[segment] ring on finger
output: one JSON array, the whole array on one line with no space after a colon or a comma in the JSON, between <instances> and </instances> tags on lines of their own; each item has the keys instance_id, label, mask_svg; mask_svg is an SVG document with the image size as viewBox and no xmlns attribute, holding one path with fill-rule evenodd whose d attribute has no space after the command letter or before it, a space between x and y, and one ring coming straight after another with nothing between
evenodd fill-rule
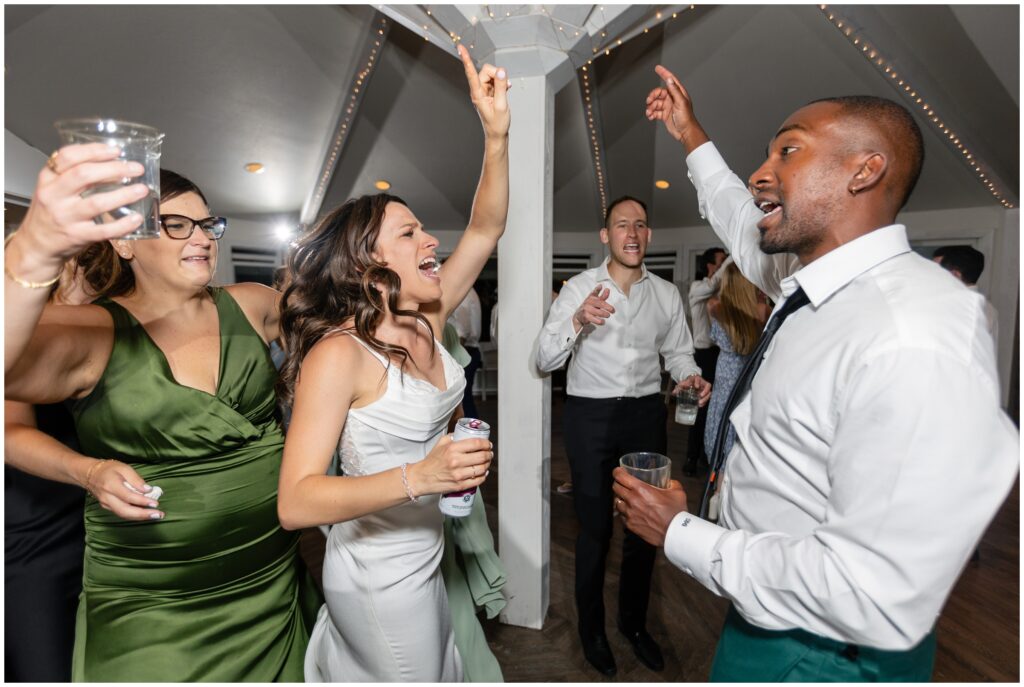
<instances>
[{"instance_id":1,"label":"ring on finger","mask_svg":"<svg viewBox=\"0 0 1024 687\"><path fill-rule=\"evenodd\" d=\"M59 174L59 171L57 167L57 158L59 154L59 151L54 151L47 160L46 165L54 174Z\"/></svg>"}]
</instances>

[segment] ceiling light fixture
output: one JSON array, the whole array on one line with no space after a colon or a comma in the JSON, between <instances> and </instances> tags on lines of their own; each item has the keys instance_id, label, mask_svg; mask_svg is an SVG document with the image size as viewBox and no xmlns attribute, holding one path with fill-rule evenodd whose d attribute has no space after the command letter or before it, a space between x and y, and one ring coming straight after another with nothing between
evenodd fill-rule
<instances>
[{"instance_id":1,"label":"ceiling light fixture","mask_svg":"<svg viewBox=\"0 0 1024 687\"><path fill-rule=\"evenodd\" d=\"M262 163L256 162L245 163L244 170L252 174L260 174L265 171L265 167Z\"/></svg>"},{"instance_id":2,"label":"ceiling light fixture","mask_svg":"<svg viewBox=\"0 0 1024 687\"><path fill-rule=\"evenodd\" d=\"M283 222L278 224L274 227L274 232L278 239L284 242L288 241L293 237L294 233L293 228L288 224Z\"/></svg>"},{"instance_id":3,"label":"ceiling light fixture","mask_svg":"<svg viewBox=\"0 0 1024 687\"><path fill-rule=\"evenodd\" d=\"M391 187L391 183L385 180L381 179L374 182L375 188L381 191L388 191Z\"/></svg>"},{"instance_id":4,"label":"ceiling light fixture","mask_svg":"<svg viewBox=\"0 0 1024 687\"><path fill-rule=\"evenodd\" d=\"M664 190L670 188L670 183L665 180L656 180L655 183L656 188Z\"/></svg>"}]
</instances>

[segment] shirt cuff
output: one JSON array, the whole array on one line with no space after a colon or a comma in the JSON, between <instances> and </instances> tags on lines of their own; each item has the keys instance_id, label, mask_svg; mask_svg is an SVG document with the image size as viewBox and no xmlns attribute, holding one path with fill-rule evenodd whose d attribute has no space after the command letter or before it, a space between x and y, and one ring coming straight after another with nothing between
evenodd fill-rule
<instances>
[{"instance_id":1,"label":"shirt cuff","mask_svg":"<svg viewBox=\"0 0 1024 687\"><path fill-rule=\"evenodd\" d=\"M574 347L577 339L583 329L582 326L578 332L575 329L573 323L573 316L572 316L559 328L559 345L563 351L569 351Z\"/></svg>"},{"instance_id":2,"label":"shirt cuff","mask_svg":"<svg viewBox=\"0 0 1024 687\"><path fill-rule=\"evenodd\" d=\"M686 159L688 170L688 175L691 180L698 179L705 180L717 173L724 171L729 171L728 165L712 142L708 141L700 146L689 154Z\"/></svg>"},{"instance_id":3,"label":"shirt cuff","mask_svg":"<svg viewBox=\"0 0 1024 687\"><path fill-rule=\"evenodd\" d=\"M711 578L711 569L715 550L719 541L728 530L687 512L683 512L674 517L667 530L664 547L665 555L671 563L710 589L714 589L715 585Z\"/></svg>"}]
</instances>

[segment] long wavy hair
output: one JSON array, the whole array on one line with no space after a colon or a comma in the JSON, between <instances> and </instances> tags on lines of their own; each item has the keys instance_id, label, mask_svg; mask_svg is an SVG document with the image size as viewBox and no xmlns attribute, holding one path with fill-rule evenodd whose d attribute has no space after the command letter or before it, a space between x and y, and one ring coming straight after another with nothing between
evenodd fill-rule
<instances>
[{"instance_id":1,"label":"long wavy hair","mask_svg":"<svg viewBox=\"0 0 1024 687\"><path fill-rule=\"evenodd\" d=\"M751 353L756 346L763 328L758 307L758 288L744 277L735 264L731 263L725 267L718 294L719 306L716 318L722 326L729 338L737 354L744 355Z\"/></svg>"},{"instance_id":2,"label":"long wavy hair","mask_svg":"<svg viewBox=\"0 0 1024 687\"><path fill-rule=\"evenodd\" d=\"M129 260L122 258L114 249L110 241L101 241L86 248L77 257L78 268L91 289L99 297L113 297L131 295L136 287L135 278ZM166 201L190 192L198 195L208 207L208 200L196 184L183 176L167 169L160 169L160 201Z\"/></svg>"},{"instance_id":3,"label":"long wavy hair","mask_svg":"<svg viewBox=\"0 0 1024 687\"><path fill-rule=\"evenodd\" d=\"M277 385L278 398L283 406L291 405L303 360L316 343L350 319L354 322L347 330L353 330L362 341L390 360L398 357L402 371L411 356L406 348L379 340L374 334L389 310L393 315L413 317L425 324L433 337L432 326L419 311L398 309L398 300L401 284L399 275L373 256L388 202L406 204L401 198L387 194L374 194L349 200L322 219L313 230L296 243L287 260L287 287L282 295L280 323L283 347L287 353Z\"/></svg>"}]
</instances>

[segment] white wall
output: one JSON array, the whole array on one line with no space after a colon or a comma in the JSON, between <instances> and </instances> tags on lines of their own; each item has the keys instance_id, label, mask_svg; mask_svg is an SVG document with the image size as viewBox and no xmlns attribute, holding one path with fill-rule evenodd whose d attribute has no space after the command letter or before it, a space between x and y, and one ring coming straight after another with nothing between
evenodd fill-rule
<instances>
[{"instance_id":1,"label":"white wall","mask_svg":"<svg viewBox=\"0 0 1024 687\"><path fill-rule=\"evenodd\" d=\"M48 155L29 145L5 128L4 147L4 188L5 194L11 194L26 198L31 198L36 184L37 177L47 160Z\"/></svg>"}]
</instances>

